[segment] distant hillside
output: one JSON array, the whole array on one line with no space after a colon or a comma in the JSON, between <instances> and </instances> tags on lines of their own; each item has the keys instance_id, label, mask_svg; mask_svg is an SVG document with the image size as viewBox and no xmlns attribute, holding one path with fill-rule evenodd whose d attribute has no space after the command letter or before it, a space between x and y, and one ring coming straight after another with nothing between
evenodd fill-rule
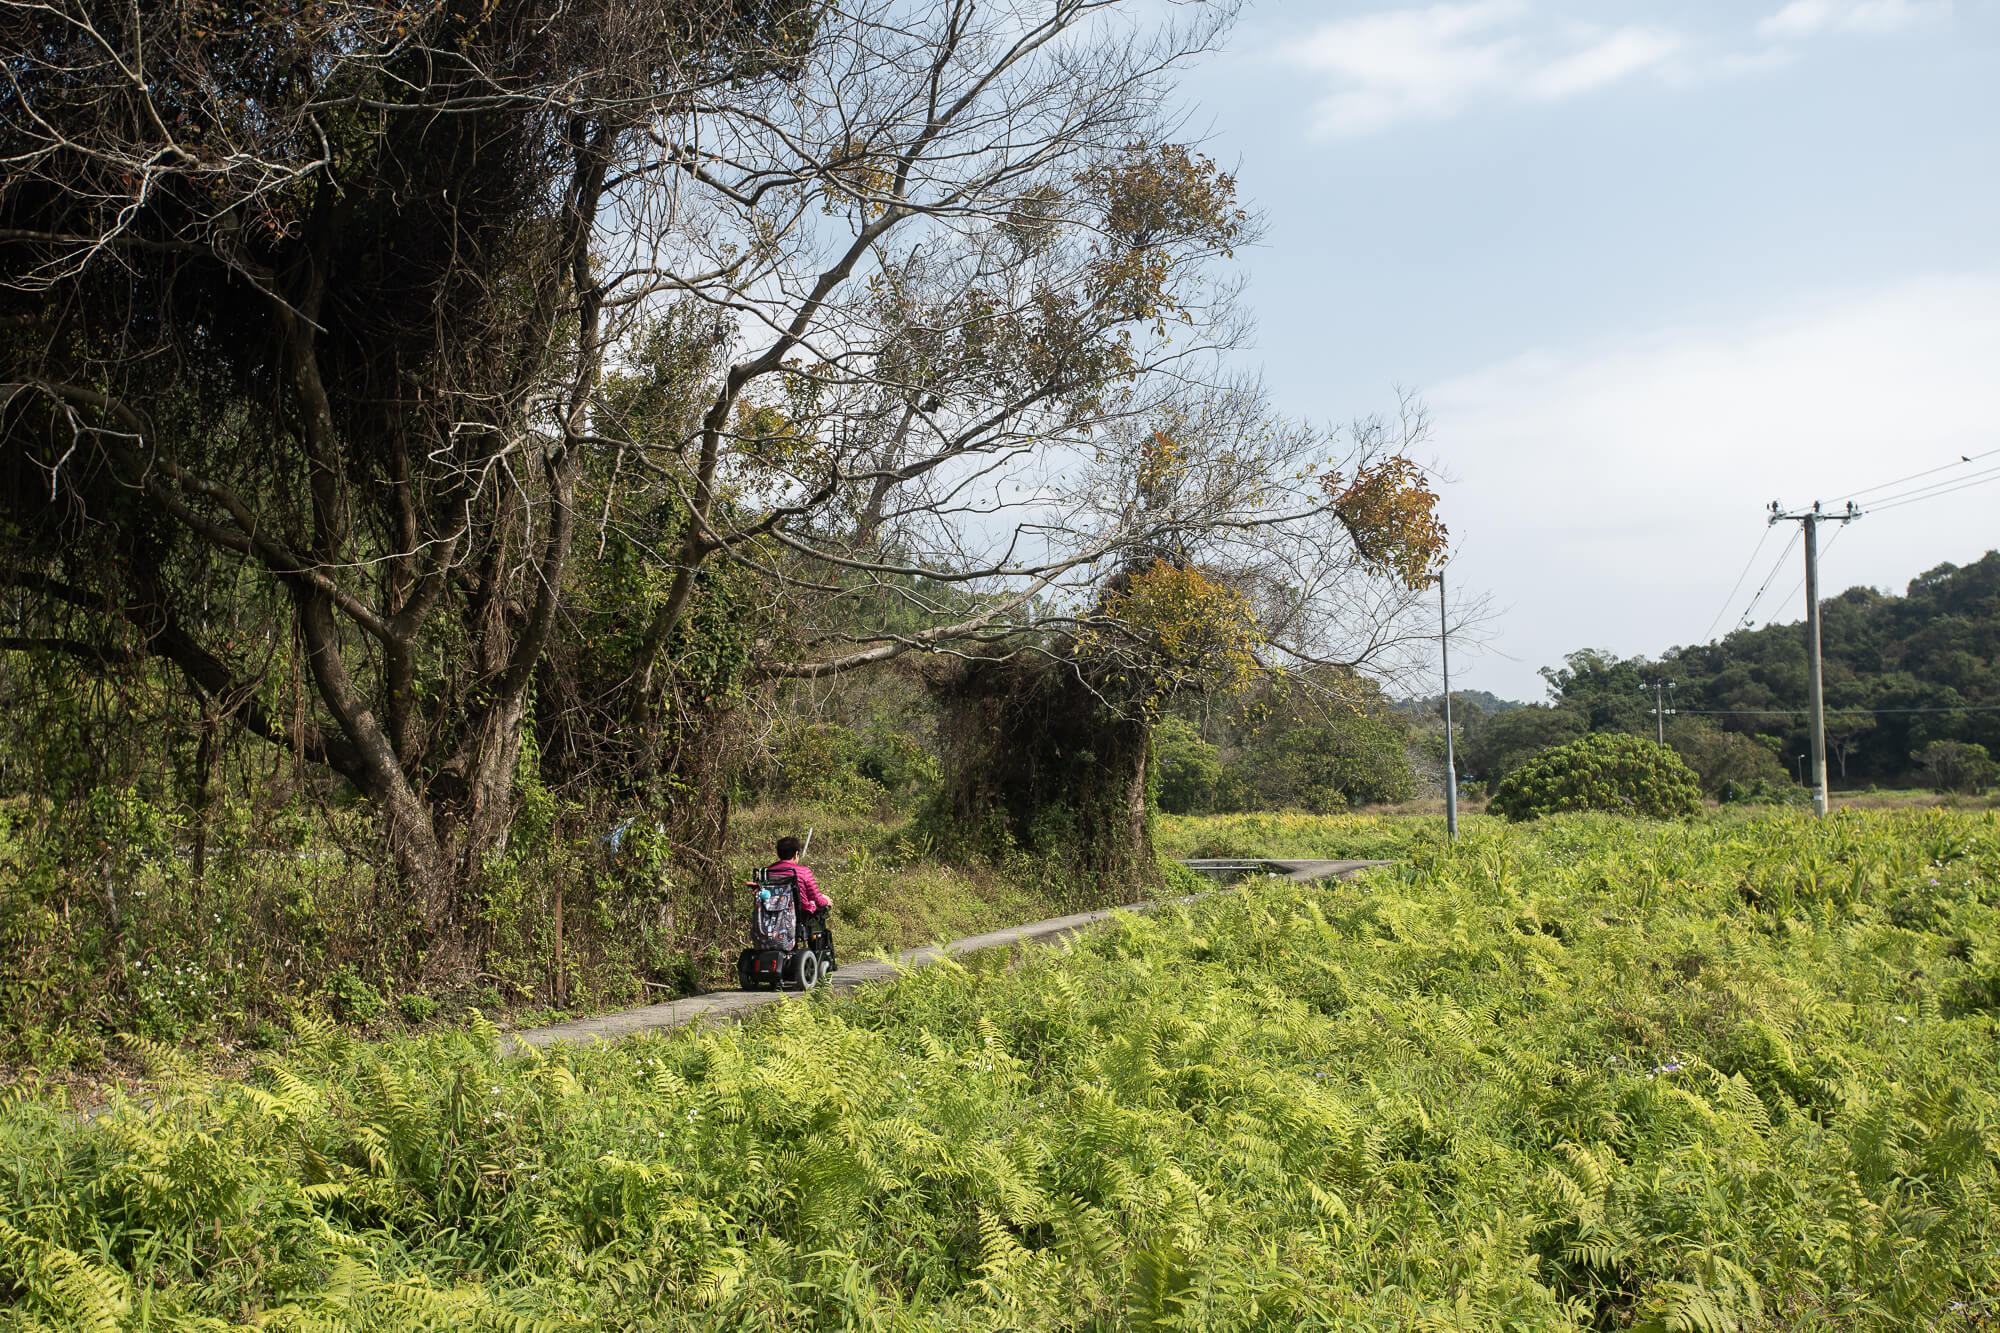
<instances>
[{"instance_id":1,"label":"distant hillside","mask_svg":"<svg viewBox=\"0 0 2000 1333\"><path fill-rule=\"evenodd\" d=\"M1976 711L2000 705L2000 551L1967 566L1942 565L1913 580L1902 597L1855 587L1822 604L1830 779L1839 786L1913 783L1931 776L1914 756L1936 741L1975 742L2000 755L2000 711ZM1788 769L1806 749L1807 666L1802 622L1734 632L1718 642L1671 649L1657 659L1620 659L1587 650L1569 655L1563 667L1542 670L1551 687L1551 704L1535 707L1502 730L1549 737L1593 731L1653 732L1653 679L1673 680L1673 726L1686 738L1728 733L1750 737ZM1480 757L1501 768L1520 757L1491 746Z\"/></svg>"}]
</instances>

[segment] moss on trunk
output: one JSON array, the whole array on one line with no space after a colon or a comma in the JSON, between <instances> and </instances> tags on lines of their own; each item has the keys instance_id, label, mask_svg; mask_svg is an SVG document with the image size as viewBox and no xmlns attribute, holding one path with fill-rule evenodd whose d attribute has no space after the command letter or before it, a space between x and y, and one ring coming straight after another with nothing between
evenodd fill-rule
<instances>
[{"instance_id":1,"label":"moss on trunk","mask_svg":"<svg viewBox=\"0 0 2000 1333\"><path fill-rule=\"evenodd\" d=\"M1150 725L1141 710L1104 691L1071 661L1026 656L1002 660L974 659L931 680L938 706L943 778L940 792L922 818L922 826L945 856L999 858L1026 854L1072 882L1078 906L1127 900L1157 884L1159 873L1151 839L1149 789Z\"/></svg>"}]
</instances>

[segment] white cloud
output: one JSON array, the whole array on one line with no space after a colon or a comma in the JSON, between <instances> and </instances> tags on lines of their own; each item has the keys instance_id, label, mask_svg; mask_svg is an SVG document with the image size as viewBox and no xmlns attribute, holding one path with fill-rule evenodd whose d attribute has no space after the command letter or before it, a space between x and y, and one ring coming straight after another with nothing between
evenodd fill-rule
<instances>
[{"instance_id":1,"label":"white cloud","mask_svg":"<svg viewBox=\"0 0 2000 1333\"><path fill-rule=\"evenodd\" d=\"M1676 34L1629 28L1616 31L1574 53L1552 61L1534 72L1527 85L1537 97L1554 99L1591 91L1635 74L1659 67L1681 51L1684 41Z\"/></svg>"},{"instance_id":2,"label":"white cloud","mask_svg":"<svg viewBox=\"0 0 2000 1333\"><path fill-rule=\"evenodd\" d=\"M1642 25L1609 27L1547 12L1527 0L1458 0L1416 7L1385 10L1324 23L1281 51L1281 59L1327 80L1329 88L1314 105L1314 129L1326 137L1355 138L1413 120L1440 119L1483 103L1555 101L1584 95L1648 75L1686 82L1690 76L1740 76L1788 65L1800 41L1829 34L1885 35L1951 19L1954 0L1791 0L1743 33L1698 37L1666 27Z\"/></svg>"},{"instance_id":3,"label":"white cloud","mask_svg":"<svg viewBox=\"0 0 2000 1333\"><path fill-rule=\"evenodd\" d=\"M1556 100L1589 92L1667 65L1686 45L1678 33L1635 26L1616 28L1539 21L1524 0L1472 0L1358 16L1322 25L1286 54L1291 61L1332 79L1333 89L1317 105L1319 131L1344 138L1373 132L1402 121L1446 116L1480 100Z\"/></svg>"},{"instance_id":4,"label":"white cloud","mask_svg":"<svg viewBox=\"0 0 2000 1333\"><path fill-rule=\"evenodd\" d=\"M1757 25L1758 36L1774 39L1799 39L1830 32L1890 33L1951 17L1953 0L1793 0Z\"/></svg>"},{"instance_id":5,"label":"white cloud","mask_svg":"<svg viewBox=\"0 0 2000 1333\"><path fill-rule=\"evenodd\" d=\"M1762 504L1826 501L1991 448L2000 399L2000 271L1909 281L1742 328L1691 329L1615 339L1586 348L1528 353L1431 389L1441 460L1459 479L1446 495L1446 519L1462 549L1456 566L1462 587L1490 588L1504 613L1495 646L1517 662L1485 658L1468 677L1472 684L1516 698L1540 697L1533 670L1583 646L1630 655L1703 640L1760 533ZM1894 588L1943 561L1972 561L2000 542L1992 517L2000 498L2000 483L1865 516L1824 557L1828 595L1855 584ZM1787 564L1758 612L1757 621L1798 619L1797 570ZM1782 532L1766 544L1753 577L1723 617L1726 631L1780 552Z\"/></svg>"}]
</instances>

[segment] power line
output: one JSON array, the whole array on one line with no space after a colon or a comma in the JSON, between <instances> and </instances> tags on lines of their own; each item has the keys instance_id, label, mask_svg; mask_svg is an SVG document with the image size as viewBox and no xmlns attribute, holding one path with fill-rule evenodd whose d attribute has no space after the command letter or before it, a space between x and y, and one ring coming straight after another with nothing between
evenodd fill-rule
<instances>
[{"instance_id":1,"label":"power line","mask_svg":"<svg viewBox=\"0 0 2000 1333\"><path fill-rule=\"evenodd\" d=\"M1898 496L1892 496L1886 501L1872 507L1870 512L1880 512L1923 500L1938 498L1962 490L2000 480L2000 467L1965 478L1955 479L1950 483L1925 488Z\"/></svg>"},{"instance_id":2,"label":"power line","mask_svg":"<svg viewBox=\"0 0 2000 1333\"><path fill-rule=\"evenodd\" d=\"M1951 493L2000 480L2000 465L1967 477L1954 478L1900 494L1887 497L1886 501L1869 506L1865 512L1879 513L1923 500L1938 498ZM1830 551L1847 529L1844 523L1821 550L1821 556ZM1803 574L1783 600L1789 601L1797 595L1805 580ZM1995 450L1974 457L1983 458L2000 451ZM1749 619L1749 611L1745 610L1745 621Z\"/></svg>"},{"instance_id":3,"label":"power line","mask_svg":"<svg viewBox=\"0 0 2000 1333\"><path fill-rule=\"evenodd\" d=\"M1953 706L1898 708L1828 708L1823 711L1827 714L1852 715L1888 715L1984 712L2000 712L2000 705L1963 705ZM1712 710L1677 708L1668 711L1677 715L1718 716L1804 716L1810 714L1808 709L1730 709Z\"/></svg>"},{"instance_id":4,"label":"power line","mask_svg":"<svg viewBox=\"0 0 2000 1333\"><path fill-rule=\"evenodd\" d=\"M1885 491L1893 492L1866 506L1867 512L1880 512L1939 497L2000 480L2000 464L1969 474L1962 474L1899 492L1896 487L2000 455L2000 448L1995 448L1844 495L1835 503L1844 503L1852 514L1858 508L1853 501ZM1802 534L1802 529L1785 548L1733 628L1740 629L1749 625L1769 586ZM1709 642L1767 541L1770 529L1768 525L1718 613L1704 633L1703 640ZM1784 600L1789 601L1800 589L1796 582ZM1826 544L1829 551L1841 534L1837 533Z\"/></svg>"},{"instance_id":5,"label":"power line","mask_svg":"<svg viewBox=\"0 0 2000 1333\"><path fill-rule=\"evenodd\" d=\"M1802 539L1801 531L1794 531L1792 538L1781 553L1743 613L1735 627L1739 629L1748 625L1756 608L1792 551Z\"/></svg>"},{"instance_id":6,"label":"power line","mask_svg":"<svg viewBox=\"0 0 2000 1333\"><path fill-rule=\"evenodd\" d=\"M1893 492L1872 502L1871 507L1890 505L1934 492L1944 492L2000 473L2000 464L1973 472L1923 484L1906 490Z\"/></svg>"},{"instance_id":7,"label":"power line","mask_svg":"<svg viewBox=\"0 0 2000 1333\"><path fill-rule=\"evenodd\" d=\"M1874 494L1908 482L2000 454L2000 447L1967 457L1963 456L1957 462L1949 463L1862 490L1839 496L1839 502Z\"/></svg>"},{"instance_id":8,"label":"power line","mask_svg":"<svg viewBox=\"0 0 2000 1333\"><path fill-rule=\"evenodd\" d=\"M1711 623L1702 637L1704 642L1711 640L1715 630L1734 602L1739 591L1752 566L1768 541L1773 529L1768 523L1761 535L1760 539Z\"/></svg>"}]
</instances>

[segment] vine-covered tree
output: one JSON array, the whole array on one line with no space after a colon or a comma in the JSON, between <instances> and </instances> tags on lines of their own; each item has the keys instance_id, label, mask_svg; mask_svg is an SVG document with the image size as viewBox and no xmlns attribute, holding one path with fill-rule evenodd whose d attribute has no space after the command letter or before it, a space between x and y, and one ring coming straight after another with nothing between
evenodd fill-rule
<instances>
[{"instance_id":1,"label":"vine-covered tree","mask_svg":"<svg viewBox=\"0 0 2000 1333\"><path fill-rule=\"evenodd\" d=\"M5 2L0 8L9 82L0 109L4 472L10 514L4 576L39 625L82 617L80 637L37 635L39 644L95 666L111 654L146 654L174 665L212 710L340 775L374 803L434 929L458 923L483 861L504 841L532 678L553 633L579 521L574 502L617 315L639 298L623 274L602 264L607 241L686 172L648 158L664 127L699 122L713 102L795 79L816 35L813 6L786 0L384 5L344 3L284 8ZM288 658L303 678L286 691Z\"/></svg>"}]
</instances>

